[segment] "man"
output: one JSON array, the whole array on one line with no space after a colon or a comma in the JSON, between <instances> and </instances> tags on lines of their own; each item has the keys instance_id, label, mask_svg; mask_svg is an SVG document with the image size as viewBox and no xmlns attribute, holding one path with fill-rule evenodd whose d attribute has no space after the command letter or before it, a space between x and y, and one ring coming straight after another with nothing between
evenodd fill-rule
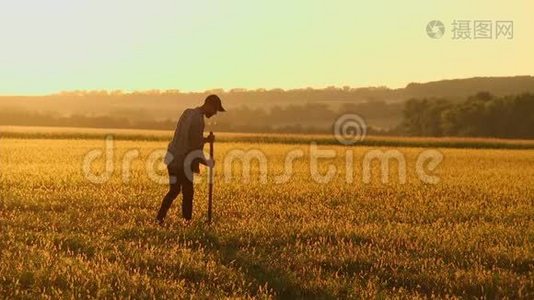
<instances>
[{"instance_id":1,"label":"man","mask_svg":"<svg viewBox=\"0 0 534 300\"><path fill-rule=\"evenodd\" d=\"M193 186L193 173L199 173L199 163L211 167L214 165L214 160L205 158L202 151L204 143L213 142L213 138L203 137L204 125L204 116L210 118L218 112L225 112L220 99L217 95L209 95L205 100L203 105L195 108L186 109L182 114L177 124L172 141L169 143L165 160L168 169L170 189L164 198L156 218L158 223L162 225L165 217L174 199L178 196L181 190L183 196L182 205L182 215L185 220L191 220L192 216L194 187Z\"/></svg>"}]
</instances>

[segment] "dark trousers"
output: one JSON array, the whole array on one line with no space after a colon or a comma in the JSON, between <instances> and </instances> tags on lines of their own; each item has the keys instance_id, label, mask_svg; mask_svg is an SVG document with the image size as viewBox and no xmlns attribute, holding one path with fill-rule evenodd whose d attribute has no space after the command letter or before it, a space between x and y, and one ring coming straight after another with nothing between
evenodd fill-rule
<instances>
[{"instance_id":1,"label":"dark trousers","mask_svg":"<svg viewBox=\"0 0 534 300\"><path fill-rule=\"evenodd\" d=\"M182 168L173 168L168 165L169 181L169 190L163 199L162 203L157 216L158 221L163 222L166 215L173 202L181 192L183 196L182 205L182 215L184 219L189 220L192 218L193 202L193 197L194 193L193 182L187 177Z\"/></svg>"}]
</instances>

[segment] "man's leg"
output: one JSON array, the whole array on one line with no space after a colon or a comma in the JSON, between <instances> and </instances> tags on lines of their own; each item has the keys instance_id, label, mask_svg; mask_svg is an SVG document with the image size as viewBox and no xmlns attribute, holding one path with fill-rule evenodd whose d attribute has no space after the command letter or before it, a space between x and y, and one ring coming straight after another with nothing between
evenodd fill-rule
<instances>
[{"instance_id":1,"label":"man's leg","mask_svg":"<svg viewBox=\"0 0 534 300\"><path fill-rule=\"evenodd\" d=\"M183 197L182 206L182 212L183 218L187 220L192 220L193 203L194 189L192 180L188 180L190 179L182 172L181 177L180 175L182 190Z\"/></svg>"},{"instance_id":2,"label":"man's leg","mask_svg":"<svg viewBox=\"0 0 534 300\"><path fill-rule=\"evenodd\" d=\"M157 220L159 223L163 223L165 217L172 203L180 193L180 182L177 177L177 172L168 167L169 179L169 190L163 199L162 203L157 215Z\"/></svg>"}]
</instances>

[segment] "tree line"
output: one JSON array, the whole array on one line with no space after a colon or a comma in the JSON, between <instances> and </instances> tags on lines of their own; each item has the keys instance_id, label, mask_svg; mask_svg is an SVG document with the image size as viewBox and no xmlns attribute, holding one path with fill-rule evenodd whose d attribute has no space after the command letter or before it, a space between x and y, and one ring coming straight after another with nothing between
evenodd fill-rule
<instances>
[{"instance_id":1,"label":"tree line","mask_svg":"<svg viewBox=\"0 0 534 300\"><path fill-rule=\"evenodd\" d=\"M497 97L487 92L481 92L464 100L453 99L429 98L411 99L404 102L387 103L379 100L333 105L311 102L303 104L275 105L268 107L241 105L231 107L227 112L207 121L206 130L234 132L312 133L331 133L336 119L343 114L352 113L360 115L368 122L368 134L419 136L459 136L513 138L534 138L534 94ZM2 106L0 110L0 125L45 126L112 128L152 129L173 130L181 111L174 112L170 117L157 117L147 112L149 108L123 111L107 111L100 114L86 113L61 114L56 112L32 110L27 107Z\"/></svg>"},{"instance_id":2,"label":"tree line","mask_svg":"<svg viewBox=\"0 0 534 300\"><path fill-rule=\"evenodd\" d=\"M534 138L534 94L524 94L513 96L496 97L487 92L482 92L470 97L463 101L456 102L445 99L411 99L406 102L403 112L403 120L401 124L395 131L401 134L416 136L459 136L482 137L517 138Z\"/></svg>"},{"instance_id":3,"label":"tree line","mask_svg":"<svg viewBox=\"0 0 534 300\"><path fill-rule=\"evenodd\" d=\"M206 121L206 130L211 130L231 132L268 132L291 133L326 133L331 132L333 124L341 114L359 112L365 114L369 119L384 122L395 119L400 113L402 106L398 104L387 104L383 102L365 102L356 104L347 103L339 106L333 106L322 103L309 103L298 105L275 106L264 108L243 105L227 109L227 112L219 114L214 118ZM179 111L171 118L158 119L145 113L141 110L114 113L92 114L75 114L67 115L46 111L33 111L26 108L14 107L0 107L0 125L78 127L144 129L173 130L181 113ZM374 133L379 130L369 129Z\"/></svg>"}]
</instances>

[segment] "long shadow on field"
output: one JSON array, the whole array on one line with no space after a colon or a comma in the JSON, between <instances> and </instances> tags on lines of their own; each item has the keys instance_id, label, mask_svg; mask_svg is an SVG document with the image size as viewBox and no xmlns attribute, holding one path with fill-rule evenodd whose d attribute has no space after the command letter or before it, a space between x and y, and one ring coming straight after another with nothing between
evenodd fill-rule
<instances>
[{"instance_id":1,"label":"long shadow on field","mask_svg":"<svg viewBox=\"0 0 534 300\"><path fill-rule=\"evenodd\" d=\"M236 237L222 239L209 229L202 229L203 237L206 249L217 251L222 264L239 268L244 272L246 276L257 282L256 288L267 283L269 288L273 289L276 293L278 298L286 299L307 298L333 299L336 297L327 291L320 289L313 289L302 287L298 282L298 278L285 270L273 267L269 262L260 260L259 256L254 256L239 249L245 245Z\"/></svg>"}]
</instances>

